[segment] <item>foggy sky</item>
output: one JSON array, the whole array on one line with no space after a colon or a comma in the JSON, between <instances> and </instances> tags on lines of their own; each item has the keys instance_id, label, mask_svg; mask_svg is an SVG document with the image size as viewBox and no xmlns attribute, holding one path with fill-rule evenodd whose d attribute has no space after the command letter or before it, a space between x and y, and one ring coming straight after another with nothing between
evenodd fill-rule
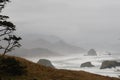
<instances>
[{"instance_id":1,"label":"foggy sky","mask_svg":"<svg viewBox=\"0 0 120 80\"><path fill-rule=\"evenodd\" d=\"M11 0L12 2L6 6L5 10L2 12L10 16L12 21L17 25L17 28L18 32L23 33L47 34L56 35L73 44L88 48L103 48L107 50L107 48L112 49L114 46L114 50L119 50L120 44L120 40L118 40L120 37L120 0L33 0Z\"/></svg>"}]
</instances>

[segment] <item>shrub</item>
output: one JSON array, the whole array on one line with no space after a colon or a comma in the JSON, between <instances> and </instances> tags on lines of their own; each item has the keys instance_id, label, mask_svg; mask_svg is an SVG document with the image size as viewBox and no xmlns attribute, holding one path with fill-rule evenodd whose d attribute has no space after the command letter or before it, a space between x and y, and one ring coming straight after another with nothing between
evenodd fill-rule
<instances>
[{"instance_id":1,"label":"shrub","mask_svg":"<svg viewBox=\"0 0 120 80\"><path fill-rule=\"evenodd\" d=\"M19 61L12 57L6 57L8 58L3 57L5 58L0 58L0 73L5 74L12 76L14 76L26 74L26 67L19 62Z\"/></svg>"}]
</instances>

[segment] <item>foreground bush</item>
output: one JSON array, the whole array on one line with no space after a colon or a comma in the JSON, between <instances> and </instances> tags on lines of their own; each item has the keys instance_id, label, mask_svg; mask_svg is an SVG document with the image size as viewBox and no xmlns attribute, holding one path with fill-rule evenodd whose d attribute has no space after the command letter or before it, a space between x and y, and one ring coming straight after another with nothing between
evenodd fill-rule
<instances>
[{"instance_id":1,"label":"foreground bush","mask_svg":"<svg viewBox=\"0 0 120 80\"><path fill-rule=\"evenodd\" d=\"M12 57L3 57L5 58L1 57L0 60L0 73L5 74L7 73L7 75L14 76L26 74L26 67L19 62L19 61Z\"/></svg>"}]
</instances>

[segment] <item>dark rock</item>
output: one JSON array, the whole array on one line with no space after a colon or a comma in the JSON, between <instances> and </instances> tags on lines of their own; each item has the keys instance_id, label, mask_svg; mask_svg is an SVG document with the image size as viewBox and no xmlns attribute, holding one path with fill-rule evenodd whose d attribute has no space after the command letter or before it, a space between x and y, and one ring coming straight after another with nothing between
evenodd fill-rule
<instances>
[{"instance_id":1,"label":"dark rock","mask_svg":"<svg viewBox=\"0 0 120 80\"><path fill-rule=\"evenodd\" d=\"M36 63L43 65L47 67L55 68L52 64L50 60L45 59L41 59Z\"/></svg>"},{"instance_id":2,"label":"dark rock","mask_svg":"<svg viewBox=\"0 0 120 80\"><path fill-rule=\"evenodd\" d=\"M94 49L90 49L88 52L88 55L91 56L97 56L97 54L95 50Z\"/></svg>"},{"instance_id":3,"label":"dark rock","mask_svg":"<svg viewBox=\"0 0 120 80\"><path fill-rule=\"evenodd\" d=\"M120 66L120 62L114 61L103 61L101 66L100 69L111 68L115 68L116 66Z\"/></svg>"},{"instance_id":4,"label":"dark rock","mask_svg":"<svg viewBox=\"0 0 120 80\"><path fill-rule=\"evenodd\" d=\"M93 67L95 66L90 63L92 62L84 62L86 63L82 63L80 67Z\"/></svg>"}]
</instances>

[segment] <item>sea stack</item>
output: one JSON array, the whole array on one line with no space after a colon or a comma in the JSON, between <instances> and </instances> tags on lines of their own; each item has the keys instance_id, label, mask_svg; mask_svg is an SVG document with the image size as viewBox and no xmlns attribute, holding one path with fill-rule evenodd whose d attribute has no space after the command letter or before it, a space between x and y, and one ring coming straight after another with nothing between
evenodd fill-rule
<instances>
[{"instance_id":1,"label":"sea stack","mask_svg":"<svg viewBox=\"0 0 120 80\"><path fill-rule=\"evenodd\" d=\"M95 50L93 49L91 49L89 50L87 55L90 56L97 56L97 54Z\"/></svg>"},{"instance_id":2,"label":"sea stack","mask_svg":"<svg viewBox=\"0 0 120 80\"><path fill-rule=\"evenodd\" d=\"M44 59L40 59L37 63L44 66L48 67L55 68L52 64L50 60Z\"/></svg>"}]
</instances>

